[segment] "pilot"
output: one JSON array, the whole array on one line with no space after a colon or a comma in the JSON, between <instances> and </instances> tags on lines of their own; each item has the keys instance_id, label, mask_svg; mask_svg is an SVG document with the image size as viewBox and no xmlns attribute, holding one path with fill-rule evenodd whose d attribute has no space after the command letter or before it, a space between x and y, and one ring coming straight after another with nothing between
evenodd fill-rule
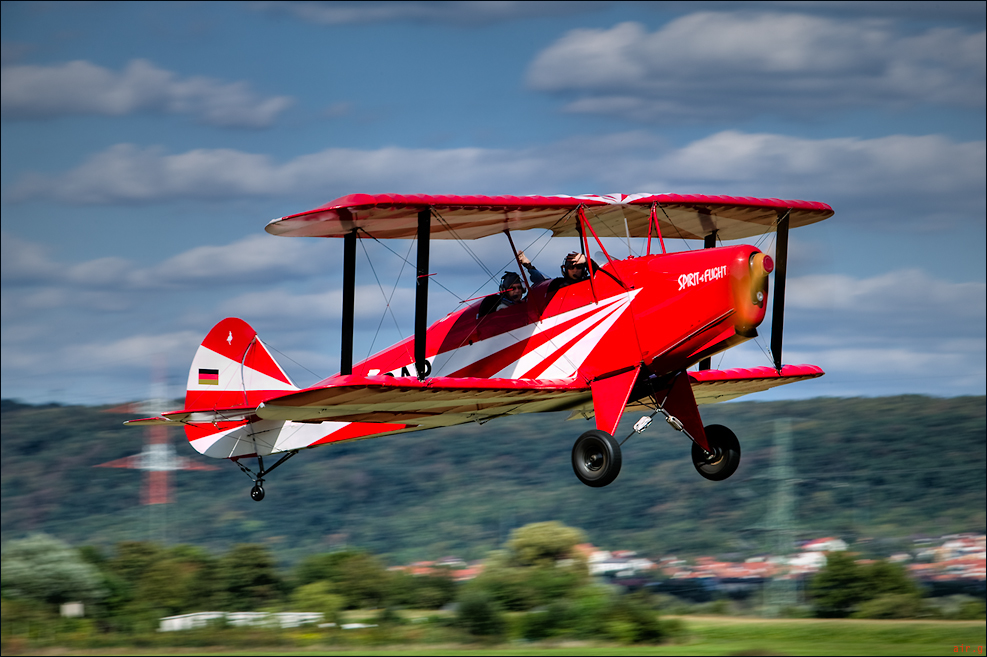
<instances>
[{"instance_id":1,"label":"pilot","mask_svg":"<svg viewBox=\"0 0 987 657\"><path fill-rule=\"evenodd\" d=\"M587 259L584 254L574 252L570 252L565 258L561 266L562 277L553 279L547 294L551 296L560 288L585 280L589 278ZM594 261L594 269L596 269L596 265Z\"/></svg>"}]
</instances>

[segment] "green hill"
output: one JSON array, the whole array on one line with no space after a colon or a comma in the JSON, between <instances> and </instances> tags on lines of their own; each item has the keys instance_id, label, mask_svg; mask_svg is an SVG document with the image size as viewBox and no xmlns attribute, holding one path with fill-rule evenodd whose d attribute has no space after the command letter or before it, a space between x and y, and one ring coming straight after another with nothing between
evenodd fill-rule
<instances>
[{"instance_id":1,"label":"green hill","mask_svg":"<svg viewBox=\"0 0 987 657\"><path fill-rule=\"evenodd\" d=\"M775 418L792 419L797 521L801 538L835 535L848 539L873 538L875 545L913 536L985 530L985 397L938 398L903 397L735 403L701 407L705 422L729 425L740 438L744 456L738 473L725 482L706 482L692 468L687 440L660 422L625 443L622 474L609 488L591 489L579 483L571 471L570 450L576 436L593 425L584 421L563 422L565 415L527 415L487 423L322 447L302 452L267 478L267 498L259 504L249 499L250 480L231 463L201 458L177 431L171 437L178 454L221 466L220 472L175 472L175 504L150 508L140 506L141 473L93 466L141 451L144 432L121 426L124 417L88 407L32 406L6 400L2 404L2 532L4 541L41 530L76 544L110 545L122 540L168 540L222 550L239 541L268 544L286 561L341 545L364 548L399 562L455 555L471 560L500 544L512 529L534 521L557 520L583 529L594 544L650 554L751 554L768 549L762 528L776 483L770 478ZM618 430L618 440L627 435L638 416L629 414Z\"/></svg>"}]
</instances>

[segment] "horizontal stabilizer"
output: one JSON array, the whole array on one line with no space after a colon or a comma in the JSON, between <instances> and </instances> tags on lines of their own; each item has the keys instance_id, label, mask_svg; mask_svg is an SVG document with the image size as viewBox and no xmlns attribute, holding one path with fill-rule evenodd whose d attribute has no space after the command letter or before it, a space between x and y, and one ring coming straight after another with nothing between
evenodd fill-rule
<instances>
[{"instance_id":1,"label":"horizontal stabilizer","mask_svg":"<svg viewBox=\"0 0 987 657\"><path fill-rule=\"evenodd\" d=\"M438 377L420 381L412 377L366 376L336 376L325 385L271 399L258 406L257 415L263 419L304 421L341 420L360 422L401 422L411 424L438 426L473 420L482 421L497 416L525 412L564 410L587 401L591 395L589 385L572 380L533 380Z\"/></svg>"},{"instance_id":2,"label":"horizontal stabilizer","mask_svg":"<svg viewBox=\"0 0 987 657\"><path fill-rule=\"evenodd\" d=\"M125 421L123 424L129 426L140 426L163 425L171 425L173 426L179 422L163 417L159 417L155 417L138 419Z\"/></svg>"},{"instance_id":3,"label":"horizontal stabilizer","mask_svg":"<svg viewBox=\"0 0 987 657\"><path fill-rule=\"evenodd\" d=\"M688 371L697 404L705 404L726 401L748 394L799 381L816 378L824 375L824 370L813 365L784 365L780 373L772 367L740 368L725 370Z\"/></svg>"},{"instance_id":4,"label":"horizontal stabilizer","mask_svg":"<svg viewBox=\"0 0 987 657\"><path fill-rule=\"evenodd\" d=\"M177 411L165 412L162 416L126 421L125 425L169 425L173 426L181 424L194 423L234 422L252 419L256 419L256 406L221 409L185 409Z\"/></svg>"}]
</instances>

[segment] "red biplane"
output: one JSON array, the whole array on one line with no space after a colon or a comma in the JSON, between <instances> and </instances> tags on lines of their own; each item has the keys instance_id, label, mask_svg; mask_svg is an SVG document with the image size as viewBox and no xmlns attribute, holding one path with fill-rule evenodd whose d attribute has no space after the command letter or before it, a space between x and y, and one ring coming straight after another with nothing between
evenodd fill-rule
<instances>
[{"instance_id":1,"label":"red biplane","mask_svg":"<svg viewBox=\"0 0 987 657\"><path fill-rule=\"evenodd\" d=\"M214 326L197 351L189 375L184 409L127 423L182 425L192 446L203 455L233 460L253 481L252 499L264 498L264 477L300 450L324 444L475 422L521 413L568 411L595 420L596 428L579 435L572 450L572 466L580 481L595 488L612 483L621 469L621 447L613 435L624 411L649 411L634 427L640 433L657 413L692 441L692 459L699 474L710 480L724 480L737 469L741 449L734 433L722 425L703 426L697 405L724 400L824 374L812 365L781 365L788 230L830 218L833 210L825 203L703 195L638 194L597 196L521 196L349 195L317 209L271 221L266 230L274 235L342 238L344 243L341 372L305 389L297 388L248 323L231 317ZM529 229L548 229L553 235L577 237L589 271L585 279L565 286L549 280L530 286L524 301L492 312L483 311L485 299L475 300L427 327L430 241L434 239L471 239ZM417 273L414 335L364 360L353 364L356 239L417 239ZM755 337L767 310L768 274L776 273L771 339L773 366L718 371L710 369L710 356ZM647 255L613 259L598 236L647 237ZM716 243L752 237L777 230L775 260L749 245L716 247ZM665 238L703 240L703 250L666 253ZM591 240L602 252L599 265L590 258ZM264 456L281 458L265 468ZM243 463L256 458L256 473Z\"/></svg>"}]
</instances>

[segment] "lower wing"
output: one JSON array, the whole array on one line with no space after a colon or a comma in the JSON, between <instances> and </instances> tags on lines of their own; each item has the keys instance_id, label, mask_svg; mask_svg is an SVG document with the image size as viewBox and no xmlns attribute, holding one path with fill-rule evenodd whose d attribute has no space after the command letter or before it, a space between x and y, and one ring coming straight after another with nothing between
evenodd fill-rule
<instances>
[{"instance_id":1,"label":"lower wing","mask_svg":"<svg viewBox=\"0 0 987 657\"><path fill-rule=\"evenodd\" d=\"M731 400L744 395L799 381L817 378L824 375L823 369L813 365L784 365L780 372L771 367L741 368L725 370L688 371L694 395L698 404L706 404Z\"/></svg>"},{"instance_id":2,"label":"lower wing","mask_svg":"<svg viewBox=\"0 0 987 657\"><path fill-rule=\"evenodd\" d=\"M585 402L591 395L589 386L573 381L436 377L422 381L410 377L364 376L337 376L325 387L312 388L274 398L263 403L256 410L257 416L264 419L302 421L397 422L417 425L421 427L453 425L471 421L486 421L494 417L519 413L565 410Z\"/></svg>"}]
</instances>

